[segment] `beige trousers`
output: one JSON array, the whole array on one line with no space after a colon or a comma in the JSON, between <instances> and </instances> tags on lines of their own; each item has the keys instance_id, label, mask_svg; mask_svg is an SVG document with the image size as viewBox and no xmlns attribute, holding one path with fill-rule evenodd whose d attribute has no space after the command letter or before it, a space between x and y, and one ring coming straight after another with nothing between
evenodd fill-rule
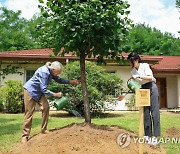
<instances>
[{"instance_id":1,"label":"beige trousers","mask_svg":"<svg viewBox=\"0 0 180 154\"><path fill-rule=\"evenodd\" d=\"M35 109L36 103L36 101L30 96L28 91L25 88L24 90L24 97L25 113L23 128L22 135L23 139L24 137L28 139L29 138L32 124L33 113ZM49 115L49 105L47 100L44 95L43 95L39 101L40 102L37 102L40 106L42 113L42 122L41 131L45 131L47 128L48 119Z\"/></svg>"}]
</instances>

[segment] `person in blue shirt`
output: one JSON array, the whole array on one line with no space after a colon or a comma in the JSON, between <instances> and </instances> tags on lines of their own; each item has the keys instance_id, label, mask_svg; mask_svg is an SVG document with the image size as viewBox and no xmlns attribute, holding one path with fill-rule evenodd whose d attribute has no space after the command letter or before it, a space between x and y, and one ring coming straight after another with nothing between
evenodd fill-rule
<instances>
[{"instance_id":1,"label":"person in blue shirt","mask_svg":"<svg viewBox=\"0 0 180 154\"><path fill-rule=\"evenodd\" d=\"M22 135L22 143L24 143L28 141L30 134L30 133L32 122L33 113L35 109L36 102L39 104L42 111L42 120L41 133L45 134L48 133L47 126L49 114L49 105L47 100L45 96L45 94L56 97L62 97L62 92L55 93L47 89L47 88L50 83L52 79L61 84L80 84L80 80L67 80L59 77L58 75L61 74L63 68L61 63L57 61L53 61L55 62L48 62L43 66L37 69L33 76L24 84L24 97L25 111L25 115L23 128Z\"/></svg>"}]
</instances>

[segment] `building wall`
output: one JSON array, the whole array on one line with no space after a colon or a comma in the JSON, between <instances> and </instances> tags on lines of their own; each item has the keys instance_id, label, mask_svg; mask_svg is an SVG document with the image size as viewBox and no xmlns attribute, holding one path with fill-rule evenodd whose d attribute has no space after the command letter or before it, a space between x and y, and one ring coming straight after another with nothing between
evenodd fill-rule
<instances>
[{"instance_id":1,"label":"building wall","mask_svg":"<svg viewBox=\"0 0 180 154\"><path fill-rule=\"evenodd\" d=\"M180 109L180 75L177 75L177 94L178 106Z\"/></svg>"},{"instance_id":2,"label":"building wall","mask_svg":"<svg viewBox=\"0 0 180 154\"><path fill-rule=\"evenodd\" d=\"M17 74L10 74L5 77L6 78L0 77L0 85L4 85L4 83L8 80L18 80L23 82L24 80L24 74L23 75ZM24 73L24 69L23 67L18 69L19 73L20 72ZM2 69L6 68L7 65L10 65L8 64L2 64L1 67ZM12 64L11 66L18 66L19 67L19 65Z\"/></svg>"},{"instance_id":3,"label":"building wall","mask_svg":"<svg viewBox=\"0 0 180 154\"><path fill-rule=\"evenodd\" d=\"M180 107L180 75L175 75L177 74L172 75L166 74L155 74L155 77L164 77L166 78L167 92L167 107L169 108ZM26 75L26 70L35 70L39 67L45 64L43 63L39 63L35 64L20 64L16 65L22 67L18 70L24 73L23 75L15 74L10 74L4 79L3 80L1 76L0 79L0 85L3 85L5 81L10 80L19 80L25 83ZM131 74L130 73L132 68L129 66L103 66L103 68L104 68L108 71L117 73L118 76L124 81L123 86L127 88L126 84L127 80L131 77ZM126 105L125 104L127 99L129 99L132 95L130 94L128 95L127 95L123 101L118 101L117 105L113 107L116 110L126 110L128 109ZM6 67L9 64L2 64L1 67L2 68ZM16 64L12 64L14 65Z\"/></svg>"},{"instance_id":4,"label":"building wall","mask_svg":"<svg viewBox=\"0 0 180 154\"><path fill-rule=\"evenodd\" d=\"M23 82L24 84L26 81L26 70L35 70L39 67L43 65L44 64L11 64L11 66L17 66L19 67L18 71L23 73L22 75L18 74L11 74L7 75L4 79L1 77L0 78L0 85L4 85L4 83L8 80L19 80ZM2 64L1 67L2 69L6 67L6 66L10 64Z\"/></svg>"},{"instance_id":5,"label":"building wall","mask_svg":"<svg viewBox=\"0 0 180 154\"><path fill-rule=\"evenodd\" d=\"M129 66L104 66L102 67L109 71L115 71L120 78L124 81L123 85L126 86L127 79L128 80L131 76L131 69L133 69Z\"/></svg>"},{"instance_id":6,"label":"building wall","mask_svg":"<svg viewBox=\"0 0 180 154\"><path fill-rule=\"evenodd\" d=\"M169 108L173 108L178 106L177 93L177 76L168 76L167 79L167 104L168 102L167 107Z\"/></svg>"},{"instance_id":7,"label":"building wall","mask_svg":"<svg viewBox=\"0 0 180 154\"><path fill-rule=\"evenodd\" d=\"M155 74L155 77L159 77L166 78L166 84L167 88L166 86L167 92L167 108L174 108L178 107L178 104L180 104L180 100L178 100L179 94L178 90L179 92L180 90L180 85L178 88L178 75L176 74Z\"/></svg>"}]
</instances>

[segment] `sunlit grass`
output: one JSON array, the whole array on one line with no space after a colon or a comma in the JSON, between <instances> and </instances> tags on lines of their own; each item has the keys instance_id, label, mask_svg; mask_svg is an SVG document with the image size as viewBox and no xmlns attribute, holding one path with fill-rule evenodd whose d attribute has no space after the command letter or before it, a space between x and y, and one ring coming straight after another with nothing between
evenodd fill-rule
<instances>
[{"instance_id":1,"label":"sunlit grass","mask_svg":"<svg viewBox=\"0 0 180 154\"><path fill-rule=\"evenodd\" d=\"M15 144L21 140L21 136L23 119L24 118L23 114L0 114L0 151L7 151L11 149ZM108 114L102 118L94 118L92 119L92 123L99 125L116 125L122 127L126 129L134 132L138 134L139 122L138 120L139 116L138 112L113 112L109 114ZM73 123L79 123L84 122L84 119L82 119L70 116L66 113L62 112L51 112L50 115L49 119L48 128L49 129L59 128L67 125ZM174 127L178 129L180 129L180 115L178 114L174 114L163 112L165 113L161 113L161 136L163 137L166 130L172 127ZM41 113L39 112L34 113L33 122L31 133L31 137L32 136L40 132L41 122L42 118L41 117ZM165 144L161 144L166 150L168 154L174 154L179 153L180 149L180 144L174 144L169 143Z\"/></svg>"}]
</instances>

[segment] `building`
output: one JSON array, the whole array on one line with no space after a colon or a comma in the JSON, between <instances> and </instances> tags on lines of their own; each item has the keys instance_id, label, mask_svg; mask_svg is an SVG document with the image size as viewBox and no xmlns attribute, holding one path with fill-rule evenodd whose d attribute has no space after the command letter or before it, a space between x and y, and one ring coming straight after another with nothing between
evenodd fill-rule
<instances>
[{"instance_id":1,"label":"building","mask_svg":"<svg viewBox=\"0 0 180 154\"><path fill-rule=\"evenodd\" d=\"M141 55L142 60L150 64L153 70L155 78L157 79L157 84L159 89L160 99L160 108L176 108L180 107L180 56L151 56ZM15 80L19 80L25 83L33 74L35 70L39 67L43 65L48 61L53 61L57 60L66 65L69 61L78 60L78 57L72 55L72 53L66 54L63 56L59 56L55 57L51 49L37 49L33 50L26 50L16 51L0 52L0 69L5 68L8 66L17 66L19 71L23 73L23 75L17 74L9 74L4 78L0 77L0 85L3 85L4 81L12 79ZM131 67L126 63L117 64L117 63L111 60L107 60L107 65L103 67L108 71L112 73L116 73L125 81L124 83L125 85L130 76ZM117 110L126 110L125 102L121 102L114 108ZM123 53L120 57L127 58L127 54ZM96 61L96 58L87 58L87 60Z\"/></svg>"}]
</instances>

